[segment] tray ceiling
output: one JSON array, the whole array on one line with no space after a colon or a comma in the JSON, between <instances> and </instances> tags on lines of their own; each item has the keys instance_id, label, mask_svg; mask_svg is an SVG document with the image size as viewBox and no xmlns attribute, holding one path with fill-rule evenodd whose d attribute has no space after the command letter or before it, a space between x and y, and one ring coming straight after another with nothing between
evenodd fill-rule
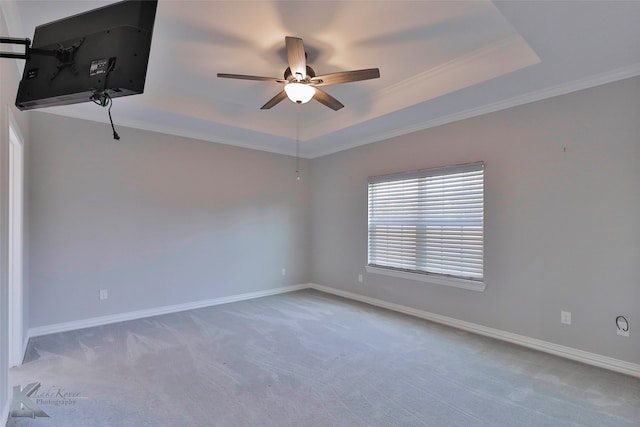
<instances>
[{"instance_id":1,"label":"tray ceiling","mask_svg":"<svg viewBox=\"0 0 640 427\"><path fill-rule=\"evenodd\" d=\"M347 1L343 2L309 1L290 2L268 1L181 1L159 0L145 92L136 96L115 99L112 111L116 124L292 155L299 137L301 156L312 158L444 123L640 74L640 25L640 2L581 1L525 2ZM278 83L217 79L216 72L281 77L287 65L283 38L288 35L304 38L309 63L319 74L367 68L380 67L380 79L325 87L326 91L346 105L344 109L335 112L314 101L300 106L285 100L271 110L258 109L282 88ZM32 37L35 26L111 3L102 1L2 1L12 37ZM41 109L49 113L105 122L107 112L91 103Z\"/></svg>"}]
</instances>

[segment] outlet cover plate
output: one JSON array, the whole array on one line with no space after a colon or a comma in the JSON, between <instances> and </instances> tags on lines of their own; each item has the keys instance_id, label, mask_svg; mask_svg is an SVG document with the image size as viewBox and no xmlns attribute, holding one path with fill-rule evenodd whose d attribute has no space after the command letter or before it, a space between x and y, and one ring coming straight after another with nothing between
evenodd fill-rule
<instances>
[{"instance_id":1,"label":"outlet cover plate","mask_svg":"<svg viewBox=\"0 0 640 427\"><path fill-rule=\"evenodd\" d=\"M571 312L565 311L561 311L561 323L564 324L570 325L571 323Z\"/></svg>"}]
</instances>

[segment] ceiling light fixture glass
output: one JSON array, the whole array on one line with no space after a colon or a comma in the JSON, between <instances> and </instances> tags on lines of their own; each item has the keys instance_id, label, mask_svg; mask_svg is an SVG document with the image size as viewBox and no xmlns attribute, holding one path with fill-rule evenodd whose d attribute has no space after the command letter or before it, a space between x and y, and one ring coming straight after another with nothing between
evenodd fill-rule
<instances>
[{"instance_id":1,"label":"ceiling light fixture glass","mask_svg":"<svg viewBox=\"0 0 640 427\"><path fill-rule=\"evenodd\" d=\"M301 104L309 102L313 97L315 93L315 88L309 85L295 82L285 84L284 89L288 98L295 103Z\"/></svg>"}]
</instances>

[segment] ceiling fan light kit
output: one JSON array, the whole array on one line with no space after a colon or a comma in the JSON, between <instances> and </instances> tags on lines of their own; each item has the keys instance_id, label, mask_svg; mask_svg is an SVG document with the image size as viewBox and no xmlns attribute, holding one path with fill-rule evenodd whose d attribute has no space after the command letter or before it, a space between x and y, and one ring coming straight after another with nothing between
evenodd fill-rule
<instances>
[{"instance_id":1,"label":"ceiling fan light kit","mask_svg":"<svg viewBox=\"0 0 640 427\"><path fill-rule=\"evenodd\" d=\"M288 98L294 103L303 104L308 102L312 99L315 94L316 90L312 86L302 83L295 82L292 82L285 84L284 89L286 93Z\"/></svg>"},{"instance_id":2,"label":"ceiling fan light kit","mask_svg":"<svg viewBox=\"0 0 640 427\"><path fill-rule=\"evenodd\" d=\"M218 73L217 77L224 78L273 82L284 84L284 88L264 105L260 109L269 109L276 105L285 98L289 98L293 103L304 104L313 99L336 111L344 107L342 103L318 87L372 79L380 77L379 69L375 68L331 73L317 76L312 68L307 65L303 42L301 38L287 36L285 39L288 63L289 67L284 71L284 79L278 78L234 74Z\"/></svg>"}]
</instances>

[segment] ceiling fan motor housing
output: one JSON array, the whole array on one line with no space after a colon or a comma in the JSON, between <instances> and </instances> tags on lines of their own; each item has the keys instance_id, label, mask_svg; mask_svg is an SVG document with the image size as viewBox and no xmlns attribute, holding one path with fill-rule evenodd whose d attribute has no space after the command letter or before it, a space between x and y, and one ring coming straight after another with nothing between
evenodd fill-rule
<instances>
[{"instance_id":1,"label":"ceiling fan motor housing","mask_svg":"<svg viewBox=\"0 0 640 427\"><path fill-rule=\"evenodd\" d=\"M293 76L290 67L287 67L284 73L284 76L285 80L292 81L296 80ZM306 68L306 72L307 76L305 80L307 80L316 76L315 72L311 67L307 65Z\"/></svg>"}]
</instances>

